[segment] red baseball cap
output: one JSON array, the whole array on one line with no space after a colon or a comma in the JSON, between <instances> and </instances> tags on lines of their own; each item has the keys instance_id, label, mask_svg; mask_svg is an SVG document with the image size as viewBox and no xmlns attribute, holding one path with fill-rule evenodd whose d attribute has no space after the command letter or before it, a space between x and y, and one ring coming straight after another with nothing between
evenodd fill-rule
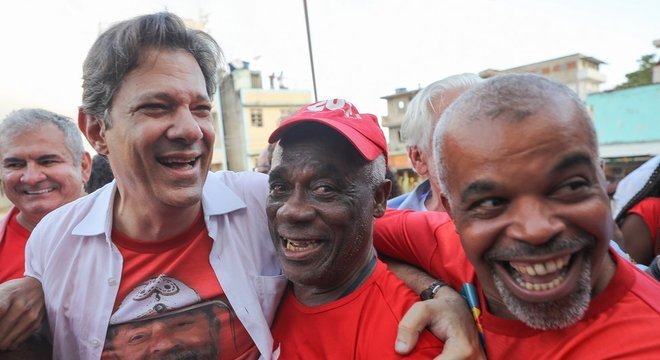
<instances>
[{"instance_id":1,"label":"red baseball cap","mask_svg":"<svg viewBox=\"0 0 660 360\"><path fill-rule=\"evenodd\" d=\"M268 143L274 143L279 140L286 131L298 124L306 122L314 122L323 124L332 128L349 140L365 159L371 161L377 158L380 154L384 155L387 162L387 144L383 133L378 123L377 116L370 114L360 114L353 104L343 99L331 99L317 102L303 107L294 114L284 119L276 130L269 136Z\"/></svg>"}]
</instances>

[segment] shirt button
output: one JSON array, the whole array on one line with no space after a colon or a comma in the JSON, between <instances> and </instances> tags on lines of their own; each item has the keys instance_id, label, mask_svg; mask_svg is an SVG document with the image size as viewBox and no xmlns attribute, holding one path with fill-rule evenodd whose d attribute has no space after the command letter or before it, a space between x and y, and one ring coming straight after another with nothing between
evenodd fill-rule
<instances>
[{"instance_id":1,"label":"shirt button","mask_svg":"<svg viewBox=\"0 0 660 360\"><path fill-rule=\"evenodd\" d=\"M91 342L92 346L95 348L99 347L101 343L100 342L99 340L95 338Z\"/></svg>"},{"instance_id":2,"label":"shirt button","mask_svg":"<svg viewBox=\"0 0 660 360\"><path fill-rule=\"evenodd\" d=\"M110 277L109 279L108 277L108 283L110 286L114 286L117 285L117 281L114 277Z\"/></svg>"}]
</instances>

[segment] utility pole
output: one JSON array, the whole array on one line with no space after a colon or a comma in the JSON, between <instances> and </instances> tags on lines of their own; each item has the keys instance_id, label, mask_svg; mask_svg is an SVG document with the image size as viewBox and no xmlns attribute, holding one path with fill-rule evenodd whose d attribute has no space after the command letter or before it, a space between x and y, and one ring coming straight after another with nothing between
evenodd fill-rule
<instances>
[{"instance_id":1,"label":"utility pole","mask_svg":"<svg viewBox=\"0 0 660 360\"><path fill-rule=\"evenodd\" d=\"M309 53L311 68L313 85L314 97L314 101L316 102L318 101L315 74L315 73L312 48L310 31L309 20L308 18L307 1L303 0L305 17L308 45Z\"/></svg>"}]
</instances>

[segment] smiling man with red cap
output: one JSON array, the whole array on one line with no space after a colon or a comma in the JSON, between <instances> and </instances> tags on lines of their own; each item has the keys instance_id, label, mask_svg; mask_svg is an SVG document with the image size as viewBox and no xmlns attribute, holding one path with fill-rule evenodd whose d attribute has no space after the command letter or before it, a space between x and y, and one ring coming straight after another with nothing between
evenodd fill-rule
<instances>
[{"instance_id":1,"label":"smiling man with red cap","mask_svg":"<svg viewBox=\"0 0 660 360\"><path fill-rule=\"evenodd\" d=\"M291 283L281 303L272 329L275 342L283 359L364 359L369 358L388 359L399 358L392 345L395 341L397 325L410 306L419 298L387 269L386 265L377 259L372 243L373 221L384 213L391 184L385 177L387 150L386 141L374 115L360 114L352 104L344 100L335 99L308 105L281 123L268 140L272 143L280 140L274 154L269 180L270 188L267 211L271 236L283 269ZM424 330L412 355L416 358L431 358L441 352L443 343Z\"/></svg>"}]
</instances>

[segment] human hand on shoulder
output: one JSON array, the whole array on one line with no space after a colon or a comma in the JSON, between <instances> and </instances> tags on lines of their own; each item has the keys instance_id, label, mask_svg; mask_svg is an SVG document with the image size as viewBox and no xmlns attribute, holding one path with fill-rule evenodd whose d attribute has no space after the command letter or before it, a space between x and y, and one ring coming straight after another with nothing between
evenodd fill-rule
<instances>
[{"instance_id":1,"label":"human hand on shoulder","mask_svg":"<svg viewBox=\"0 0 660 360\"><path fill-rule=\"evenodd\" d=\"M460 359L486 359L485 355L481 347L478 333L472 317L462 296L448 286L441 286L435 293L432 299L418 302L412 306L400 321L396 343L396 352L403 355L410 353L416 345L419 335L427 327L435 336L444 341L444 350L435 360Z\"/></svg>"},{"instance_id":2,"label":"human hand on shoulder","mask_svg":"<svg viewBox=\"0 0 660 360\"><path fill-rule=\"evenodd\" d=\"M45 313L44 306L44 296L41 284L37 279L30 277L23 277L0 284L0 335L0 350L12 350L16 348L36 331L39 329Z\"/></svg>"}]
</instances>

